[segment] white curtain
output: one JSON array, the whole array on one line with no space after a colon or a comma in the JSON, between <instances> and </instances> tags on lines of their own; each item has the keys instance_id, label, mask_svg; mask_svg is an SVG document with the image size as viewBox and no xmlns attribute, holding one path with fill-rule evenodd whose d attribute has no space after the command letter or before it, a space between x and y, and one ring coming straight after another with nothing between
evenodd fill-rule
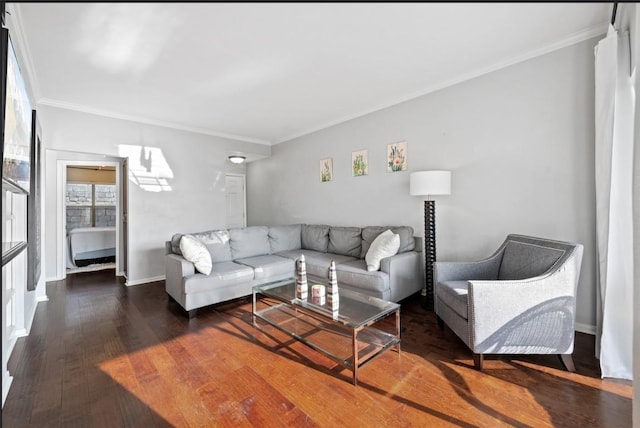
<instances>
[{"instance_id":1,"label":"white curtain","mask_svg":"<svg viewBox=\"0 0 640 428\"><path fill-rule=\"evenodd\" d=\"M633 365L633 216L632 212L633 174L634 93L631 76L629 32L619 33L610 25L606 38L600 41L595 49L595 111L596 115L595 158L598 290L600 294L600 305L598 313L599 353L602 377L632 379Z\"/></svg>"}]
</instances>

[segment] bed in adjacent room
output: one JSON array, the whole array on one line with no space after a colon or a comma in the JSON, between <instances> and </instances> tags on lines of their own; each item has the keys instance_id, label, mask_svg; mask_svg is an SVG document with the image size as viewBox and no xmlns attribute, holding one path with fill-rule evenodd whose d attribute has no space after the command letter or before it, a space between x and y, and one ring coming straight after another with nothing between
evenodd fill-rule
<instances>
[{"instance_id":1,"label":"bed in adjacent room","mask_svg":"<svg viewBox=\"0 0 640 428\"><path fill-rule=\"evenodd\" d=\"M116 227L88 227L86 228L75 228L68 232L68 236L67 269L74 269L80 266L85 266L94 262L115 261L116 249Z\"/></svg>"}]
</instances>

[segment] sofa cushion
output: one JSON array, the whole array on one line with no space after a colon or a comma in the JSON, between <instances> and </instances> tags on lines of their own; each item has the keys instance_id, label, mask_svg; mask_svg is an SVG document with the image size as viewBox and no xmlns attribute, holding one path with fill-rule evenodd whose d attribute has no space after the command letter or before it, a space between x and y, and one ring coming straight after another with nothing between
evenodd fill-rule
<instances>
[{"instance_id":1,"label":"sofa cushion","mask_svg":"<svg viewBox=\"0 0 640 428\"><path fill-rule=\"evenodd\" d=\"M389 277L387 273L379 271L372 272L368 272L365 260L359 259L336 265L336 270L338 285L344 284L371 291L378 292L382 294L390 288Z\"/></svg>"},{"instance_id":2,"label":"sofa cushion","mask_svg":"<svg viewBox=\"0 0 640 428\"><path fill-rule=\"evenodd\" d=\"M498 280L519 280L534 277L544 273L564 254L563 250L546 247L534 244L516 241L508 241L505 248L498 275Z\"/></svg>"},{"instance_id":3,"label":"sofa cushion","mask_svg":"<svg viewBox=\"0 0 640 428\"><path fill-rule=\"evenodd\" d=\"M254 270L250 267L229 261L229 262L214 263L210 275L197 274L184 279L184 290L185 294L209 291L214 289L246 283L252 281L254 276Z\"/></svg>"},{"instance_id":4,"label":"sofa cushion","mask_svg":"<svg viewBox=\"0 0 640 428\"><path fill-rule=\"evenodd\" d=\"M252 257L260 255L266 255L271 253L268 235L270 229L265 226L252 226L243 228L234 228L229 230L231 252L234 260L239 259Z\"/></svg>"},{"instance_id":5,"label":"sofa cushion","mask_svg":"<svg viewBox=\"0 0 640 428\"><path fill-rule=\"evenodd\" d=\"M202 242L197 238L189 234L181 236L179 247L185 259L190 262L193 263L197 271L206 275L209 275L212 269L212 262L210 253Z\"/></svg>"},{"instance_id":6,"label":"sofa cushion","mask_svg":"<svg viewBox=\"0 0 640 428\"><path fill-rule=\"evenodd\" d=\"M353 257L335 254L302 249L304 250L292 250L278 253L277 255L295 260L299 258L302 253L305 257L306 271L308 275L315 276L321 278L328 278L328 271L331 261L334 260L337 265L358 259Z\"/></svg>"},{"instance_id":7,"label":"sofa cushion","mask_svg":"<svg viewBox=\"0 0 640 428\"><path fill-rule=\"evenodd\" d=\"M203 242L209 251L213 263L232 260L231 251L229 243L229 234L227 230L210 230L208 231L192 233L189 234ZM179 255L183 255L183 254L179 247L181 238L186 234L180 233L175 233L171 239L171 248L173 253Z\"/></svg>"},{"instance_id":8,"label":"sofa cushion","mask_svg":"<svg viewBox=\"0 0 640 428\"><path fill-rule=\"evenodd\" d=\"M468 281L444 281L438 283L436 287L436 294L438 300L445 303L455 312L464 319L468 319L468 301L467 297L468 293Z\"/></svg>"},{"instance_id":9,"label":"sofa cushion","mask_svg":"<svg viewBox=\"0 0 640 428\"><path fill-rule=\"evenodd\" d=\"M365 257L368 272L369 271L378 271L380 268L380 261L384 258L393 256L397 253L400 246L400 240L399 235L394 233L391 230L387 230L376 237L372 243Z\"/></svg>"},{"instance_id":10,"label":"sofa cushion","mask_svg":"<svg viewBox=\"0 0 640 428\"><path fill-rule=\"evenodd\" d=\"M269 240L271 251L271 253L277 253L283 251L292 250L301 248L301 225L299 224L292 225L274 226L269 227Z\"/></svg>"},{"instance_id":11,"label":"sofa cushion","mask_svg":"<svg viewBox=\"0 0 640 428\"><path fill-rule=\"evenodd\" d=\"M213 263L228 261L232 261L229 232L226 230L214 230L210 231L193 234L202 241L209 251Z\"/></svg>"},{"instance_id":12,"label":"sofa cushion","mask_svg":"<svg viewBox=\"0 0 640 428\"><path fill-rule=\"evenodd\" d=\"M356 227L330 227L329 232L328 252L343 255L355 257L360 257L362 242L361 233L361 229Z\"/></svg>"},{"instance_id":13,"label":"sofa cushion","mask_svg":"<svg viewBox=\"0 0 640 428\"><path fill-rule=\"evenodd\" d=\"M369 226L362 229L362 249L360 259L365 257L370 246L373 241L378 235L387 230L390 230L394 233L400 235L400 247L397 253L401 253L414 250L415 246L414 231L412 227L408 226L393 226L387 227Z\"/></svg>"},{"instance_id":14,"label":"sofa cushion","mask_svg":"<svg viewBox=\"0 0 640 428\"><path fill-rule=\"evenodd\" d=\"M315 251L324 252L328 252L329 232L330 227L326 225L309 225L303 224L301 228L301 248Z\"/></svg>"},{"instance_id":15,"label":"sofa cushion","mask_svg":"<svg viewBox=\"0 0 640 428\"><path fill-rule=\"evenodd\" d=\"M235 262L241 264L254 268L254 280L264 280L272 277L285 275L294 276L295 264L294 260L276 255L264 255L241 259L236 259Z\"/></svg>"}]
</instances>

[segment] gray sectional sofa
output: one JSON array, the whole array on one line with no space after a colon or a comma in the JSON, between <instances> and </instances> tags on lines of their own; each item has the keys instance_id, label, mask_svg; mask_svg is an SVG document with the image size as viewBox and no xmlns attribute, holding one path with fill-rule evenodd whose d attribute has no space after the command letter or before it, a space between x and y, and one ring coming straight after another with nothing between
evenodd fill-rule
<instances>
[{"instance_id":1,"label":"gray sectional sofa","mask_svg":"<svg viewBox=\"0 0 640 428\"><path fill-rule=\"evenodd\" d=\"M384 299L397 302L421 290L424 282L421 266L423 262L421 239L413 236L413 229L407 226L393 227L336 227L324 225L295 224L280 226L258 226L190 233L204 243L211 256L213 267L209 275L199 273L193 264L184 258L180 249L180 240L184 234L176 233L166 245L166 292L192 317L197 308L236 298L251 295L252 286L294 277L295 261L304 253L309 280L326 278L331 260L335 260L339 287ZM400 248L395 256L382 259L379 271L368 271L364 258L373 240L388 228L400 236Z\"/></svg>"}]
</instances>

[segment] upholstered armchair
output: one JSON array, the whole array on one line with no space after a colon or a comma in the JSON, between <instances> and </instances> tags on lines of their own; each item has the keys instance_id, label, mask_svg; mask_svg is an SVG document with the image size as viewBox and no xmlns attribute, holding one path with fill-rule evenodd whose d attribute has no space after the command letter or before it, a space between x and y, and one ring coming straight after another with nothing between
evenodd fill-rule
<instances>
[{"instance_id":1,"label":"upholstered armchair","mask_svg":"<svg viewBox=\"0 0 640 428\"><path fill-rule=\"evenodd\" d=\"M470 263L458 262L436 262L434 266L434 306L439 326L444 329L444 323L473 351L475 368L482 371L484 354L558 354L567 371L576 371L571 356L574 349L576 293L583 252L583 245L518 235L508 235L505 241L493 255L484 260Z\"/></svg>"}]
</instances>

